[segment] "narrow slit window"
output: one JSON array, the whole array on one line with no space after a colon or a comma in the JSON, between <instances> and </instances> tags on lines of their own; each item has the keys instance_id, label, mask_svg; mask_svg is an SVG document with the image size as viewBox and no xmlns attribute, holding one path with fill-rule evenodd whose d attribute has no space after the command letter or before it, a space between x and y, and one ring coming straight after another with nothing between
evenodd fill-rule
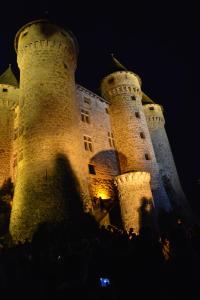
<instances>
[{"instance_id":1,"label":"narrow slit window","mask_svg":"<svg viewBox=\"0 0 200 300\"><path fill-rule=\"evenodd\" d=\"M109 145L111 148L115 148L115 146L114 137L112 132L108 132L108 139Z\"/></svg>"},{"instance_id":2,"label":"narrow slit window","mask_svg":"<svg viewBox=\"0 0 200 300\"><path fill-rule=\"evenodd\" d=\"M149 154L145 153L145 158L146 160L150 160L150 158Z\"/></svg>"}]
</instances>

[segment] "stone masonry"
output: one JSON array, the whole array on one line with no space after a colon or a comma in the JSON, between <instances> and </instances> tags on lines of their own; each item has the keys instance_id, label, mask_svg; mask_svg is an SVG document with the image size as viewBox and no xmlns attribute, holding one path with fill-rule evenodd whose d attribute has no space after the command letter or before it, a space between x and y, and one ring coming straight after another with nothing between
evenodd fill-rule
<instances>
[{"instance_id":1,"label":"stone masonry","mask_svg":"<svg viewBox=\"0 0 200 300\"><path fill-rule=\"evenodd\" d=\"M173 209L173 205L180 207L187 200L182 201L180 195L184 195L181 188L164 126L164 119L161 108L145 95L141 89L141 80L137 74L126 70L117 70L103 78L101 85L102 97L75 83L74 75L76 68L78 49L76 39L72 33L46 20L37 20L27 24L18 31L15 38L15 47L17 54L17 61L20 71L20 83L19 87L10 67L5 73L0 76L0 186L9 178L13 181L15 188L10 224L10 232L14 242L31 239L39 224L46 222L57 222L67 219L78 220L82 210L89 212L102 224L109 224L109 215L114 205L119 201L123 226L127 230L132 227L137 234L141 225L141 211L144 203L156 211ZM104 202L105 208L99 207L99 200Z\"/></svg>"}]
</instances>

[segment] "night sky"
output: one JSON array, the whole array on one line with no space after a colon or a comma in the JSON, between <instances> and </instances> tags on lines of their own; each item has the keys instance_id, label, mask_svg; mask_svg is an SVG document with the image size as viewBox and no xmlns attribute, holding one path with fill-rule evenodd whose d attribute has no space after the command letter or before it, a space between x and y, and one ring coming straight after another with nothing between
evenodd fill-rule
<instances>
[{"instance_id":1,"label":"night sky","mask_svg":"<svg viewBox=\"0 0 200 300\"><path fill-rule=\"evenodd\" d=\"M151 1L145 1L150 4L139 4L135 1L93 1L92 4L84 1L71 1L44 1L40 3L28 1L23 3L18 1L1 4L0 31L0 71L3 72L11 62L17 76L19 76L13 44L15 34L19 28L27 22L40 18L44 18L47 10L50 18L59 24L70 29L74 33L78 40L80 50L76 75L76 81L85 87L99 94L99 84L102 77L108 73L110 60L109 54L113 53L128 69L137 73L142 79L142 90L156 102L163 105L165 110L166 128L183 188L191 202L193 207L200 210L199 195L200 185L196 184L200 176L199 120L199 70L198 66L199 60L199 33L198 10L192 2L180 5L166 1L160 1L159 7Z\"/></svg>"}]
</instances>

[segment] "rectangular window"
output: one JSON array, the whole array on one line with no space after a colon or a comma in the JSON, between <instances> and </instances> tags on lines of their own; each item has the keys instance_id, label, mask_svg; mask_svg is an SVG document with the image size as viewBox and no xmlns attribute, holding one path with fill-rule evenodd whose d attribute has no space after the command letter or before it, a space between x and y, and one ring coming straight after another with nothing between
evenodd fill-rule
<instances>
[{"instance_id":1,"label":"rectangular window","mask_svg":"<svg viewBox=\"0 0 200 300\"><path fill-rule=\"evenodd\" d=\"M111 148L115 148L115 146L114 137L112 132L108 132L108 138L109 144Z\"/></svg>"},{"instance_id":2,"label":"rectangular window","mask_svg":"<svg viewBox=\"0 0 200 300\"><path fill-rule=\"evenodd\" d=\"M89 111L88 111L81 109L81 118L82 122L90 124L90 122Z\"/></svg>"},{"instance_id":3,"label":"rectangular window","mask_svg":"<svg viewBox=\"0 0 200 300\"><path fill-rule=\"evenodd\" d=\"M131 97L132 100L136 100L136 98L134 95L132 96Z\"/></svg>"},{"instance_id":4,"label":"rectangular window","mask_svg":"<svg viewBox=\"0 0 200 300\"><path fill-rule=\"evenodd\" d=\"M150 158L149 154L146 153L145 155L145 159L148 160L150 160Z\"/></svg>"},{"instance_id":5,"label":"rectangular window","mask_svg":"<svg viewBox=\"0 0 200 300\"><path fill-rule=\"evenodd\" d=\"M139 112L135 112L135 114L136 118L140 118L140 116Z\"/></svg>"},{"instance_id":6,"label":"rectangular window","mask_svg":"<svg viewBox=\"0 0 200 300\"><path fill-rule=\"evenodd\" d=\"M86 97L84 97L84 103L88 104L89 106L91 103L91 99Z\"/></svg>"},{"instance_id":7,"label":"rectangular window","mask_svg":"<svg viewBox=\"0 0 200 300\"><path fill-rule=\"evenodd\" d=\"M84 136L84 147L86 151L88 151L92 152L93 150L92 139L88 136Z\"/></svg>"},{"instance_id":8,"label":"rectangular window","mask_svg":"<svg viewBox=\"0 0 200 300\"><path fill-rule=\"evenodd\" d=\"M90 174L96 175L95 166L91 164L88 164L89 175Z\"/></svg>"},{"instance_id":9,"label":"rectangular window","mask_svg":"<svg viewBox=\"0 0 200 300\"><path fill-rule=\"evenodd\" d=\"M7 92L8 90L9 89L3 88L3 92Z\"/></svg>"},{"instance_id":10,"label":"rectangular window","mask_svg":"<svg viewBox=\"0 0 200 300\"><path fill-rule=\"evenodd\" d=\"M154 110L154 107L149 107L149 110Z\"/></svg>"},{"instance_id":11,"label":"rectangular window","mask_svg":"<svg viewBox=\"0 0 200 300\"><path fill-rule=\"evenodd\" d=\"M145 136L143 132L140 132L140 137L143 139L145 139Z\"/></svg>"}]
</instances>

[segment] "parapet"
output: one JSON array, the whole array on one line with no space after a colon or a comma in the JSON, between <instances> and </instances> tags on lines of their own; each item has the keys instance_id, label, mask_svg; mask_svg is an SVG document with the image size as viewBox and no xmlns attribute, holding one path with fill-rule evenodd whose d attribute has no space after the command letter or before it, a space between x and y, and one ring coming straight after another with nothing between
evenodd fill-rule
<instances>
[{"instance_id":1,"label":"parapet","mask_svg":"<svg viewBox=\"0 0 200 300\"><path fill-rule=\"evenodd\" d=\"M143 108L148 125L149 129L156 129L164 126L165 122L165 120L163 114L163 110L162 106L158 104L152 103L153 104L149 104L143 105Z\"/></svg>"},{"instance_id":2,"label":"parapet","mask_svg":"<svg viewBox=\"0 0 200 300\"><path fill-rule=\"evenodd\" d=\"M115 96L119 93L121 94L126 93L124 94L131 93L139 93L141 96L141 81L140 77L136 74L130 71L119 71L112 73L103 78L100 88L101 90L101 95L107 99L111 98L109 97L111 96Z\"/></svg>"},{"instance_id":3,"label":"parapet","mask_svg":"<svg viewBox=\"0 0 200 300\"><path fill-rule=\"evenodd\" d=\"M115 179L115 184L118 185L133 185L133 184L138 186L141 185L148 183L150 183L150 181L151 177L149 172L129 172L124 174L116 176Z\"/></svg>"}]
</instances>

